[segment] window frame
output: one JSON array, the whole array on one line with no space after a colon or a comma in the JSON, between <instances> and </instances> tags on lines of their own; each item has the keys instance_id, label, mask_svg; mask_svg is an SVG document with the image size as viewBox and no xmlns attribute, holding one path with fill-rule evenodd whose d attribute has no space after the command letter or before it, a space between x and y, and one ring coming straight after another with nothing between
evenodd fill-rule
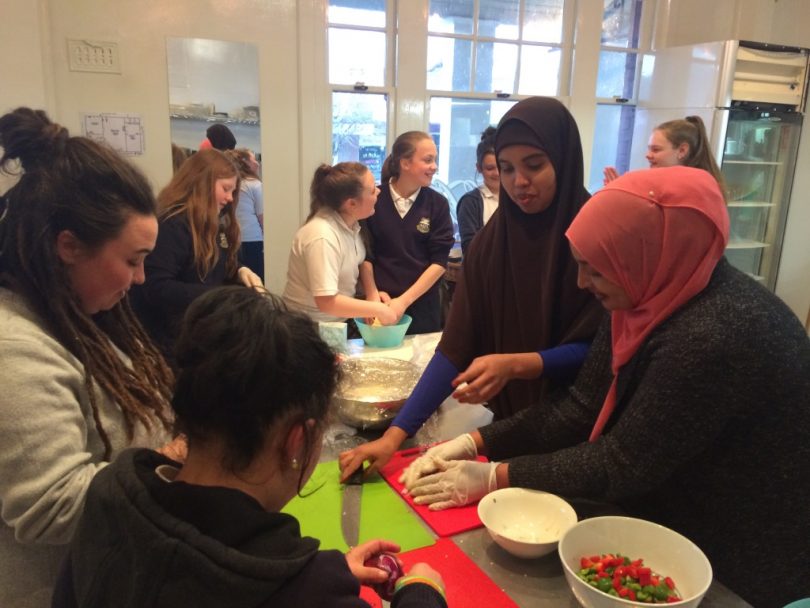
<instances>
[{"instance_id":1,"label":"window frame","mask_svg":"<svg viewBox=\"0 0 810 608\"><path fill-rule=\"evenodd\" d=\"M386 96L386 151L389 152L394 140L396 98L397 38L398 34L396 13L398 9L397 0L386 0L385 27L363 26L357 26L346 24L331 24L328 19L329 0L324 0L326 35L325 53L326 73L326 84L329 90L329 121L328 140L331 160L332 143L334 135L333 128L332 111L334 107L334 93L372 94ZM380 32L385 33L386 43L386 56L384 74L384 84L380 86L362 83L346 84L334 84L329 81L329 50L328 37L330 28Z\"/></svg>"},{"instance_id":2,"label":"window frame","mask_svg":"<svg viewBox=\"0 0 810 608\"><path fill-rule=\"evenodd\" d=\"M425 23L427 40L432 37L456 40L468 40L471 44L471 66L467 91L448 89L430 89L426 87L427 99L434 96L468 97L476 99L490 99L494 96L503 99L514 99L519 100L533 95L518 94L520 82L522 47L527 46L559 49L561 55L556 95L550 95L557 98L568 96L570 90L571 72L574 44L574 32L576 16L576 0L564 0L561 33L561 41L557 43L528 41L522 39L525 13L525 0L519 0L518 15L518 38L512 39L478 35L479 28L480 0L473 0L473 26L471 34L434 32L429 29L427 17ZM517 56L511 91L497 91L485 92L475 91L475 82L478 48L478 43L511 44L517 46ZM426 0L429 14L430 1Z\"/></svg>"}]
</instances>

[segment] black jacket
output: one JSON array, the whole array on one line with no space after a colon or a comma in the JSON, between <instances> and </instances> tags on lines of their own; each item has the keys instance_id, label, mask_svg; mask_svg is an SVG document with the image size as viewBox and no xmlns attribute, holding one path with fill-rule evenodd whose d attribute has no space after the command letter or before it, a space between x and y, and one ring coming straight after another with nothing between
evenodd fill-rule
<instances>
[{"instance_id":1,"label":"black jacket","mask_svg":"<svg viewBox=\"0 0 810 608\"><path fill-rule=\"evenodd\" d=\"M130 291L130 301L140 321L167 359L172 363L174 345L184 313L190 304L198 297L209 290L225 283L227 278L225 264L228 250L220 245L218 261L205 277L201 278L194 262L192 236L190 228L185 216L181 214L161 220L155 249L148 255L144 263L145 281L142 285L133 285Z\"/></svg>"},{"instance_id":2,"label":"black jacket","mask_svg":"<svg viewBox=\"0 0 810 608\"><path fill-rule=\"evenodd\" d=\"M84 513L71 546L68 563L56 587L53 606L91 608L138 608L192 606L197 608L284 607L368 607L359 597L359 584L339 551L318 551L318 540L301 536L298 523L291 515L266 512L253 498L237 490L164 481L154 472L157 465L177 464L150 450L128 450L96 476L88 492ZM444 600L427 585L415 584L402 589L393 603L401 608L418 606L445 607Z\"/></svg>"},{"instance_id":3,"label":"black jacket","mask_svg":"<svg viewBox=\"0 0 810 608\"><path fill-rule=\"evenodd\" d=\"M484 225L483 218L483 198L480 189L476 188L462 195L457 204L456 212L459 228L462 251L462 256L466 255L469 246L473 238Z\"/></svg>"},{"instance_id":4,"label":"black jacket","mask_svg":"<svg viewBox=\"0 0 810 608\"><path fill-rule=\"evenodd\" d=\"M575 497L584 497L617 503L629 514L671 527L694 541L708 556L716 578L757 608L776 608L810 593L806 548L810 529L810 340L797 318L780 299L721 259L707 287L653 330L632 358L618 371L616 407L601 438L592 443L587 440L612 380L610 322L604 323L569 394L538 409L529 407L511 418L480 429L492 460L509 459L509 484ZM752 564L770 564L767 584L752 574Z\"/></svg>"}]
</instances>

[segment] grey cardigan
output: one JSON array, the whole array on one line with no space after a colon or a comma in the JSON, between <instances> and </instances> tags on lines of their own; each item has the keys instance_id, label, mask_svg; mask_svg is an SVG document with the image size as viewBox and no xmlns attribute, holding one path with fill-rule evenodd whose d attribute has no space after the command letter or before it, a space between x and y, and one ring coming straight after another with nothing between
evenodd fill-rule
<instances>
[{"instance_id":1,"label":"grey cardigan","mask_svg":"<svg viewBox=\"0 0 810 608\"><path fill-rule=\"evenodd\" d=\"M615 502L632 515L652 520L680 531L701 547L710 559L716 578L757 607L780 607L791 600L810 595L810 583L806 563L806 545L810 535L810 340L795 315L774 295L722 260L707 287L657 328L618 374L617 406L602 437L590 444L587 439L612 379L610 323L602 324L576 382L566 394L480 430L492 460L508 459L510 485L540 489L571 497L583 497ZM768 585L750 571L752 564L768 564Z\"/></svg>"}]
</instances>

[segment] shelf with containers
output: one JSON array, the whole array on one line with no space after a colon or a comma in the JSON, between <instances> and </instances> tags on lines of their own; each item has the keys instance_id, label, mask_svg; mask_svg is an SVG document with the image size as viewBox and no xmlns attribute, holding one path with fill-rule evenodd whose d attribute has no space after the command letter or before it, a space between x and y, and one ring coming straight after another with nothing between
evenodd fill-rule
<instances>
[{"instance_id":1,"label":"shelf with containers","mask_svg":"<svg viewBox=\"0 0 810 608\"><path fill-rule=\"evenodd\" d=\"M732 264L772 288L775 282L794 165L801 115L747 110L732 111L728 124L724 155L721 168L726 184L730 222L730 238L726 256Z\"/></svg>"}]
</instances>

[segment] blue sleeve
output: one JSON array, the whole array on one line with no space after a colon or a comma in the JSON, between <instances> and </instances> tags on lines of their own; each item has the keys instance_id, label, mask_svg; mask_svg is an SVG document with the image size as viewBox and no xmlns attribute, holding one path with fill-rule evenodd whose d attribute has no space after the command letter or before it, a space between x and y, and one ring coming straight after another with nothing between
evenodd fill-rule
<instances>
[{"instance_id":1,"label":"blue sleeve","mask_svg":"<svg viewBox=\"0 0 810 608\"><path fill-rule=\"evenodd\" d=\"M444 400L454 391L451 385L452 380L460 373L445 355L437 349L409 397L391 424L400 427L411 437L439 407Z\"/></svg>"},{"instance_id":2,"label":"blue sleeve","mask_svg":"<svg viewBox=\"0 0 810 608\"><path fill-rule=\"evenodd\" d=\"M590 348L590 342L572 342L547 349L538 351L543 360L543 375L555 381L564 382L570 382L575 378L587 355Z\"/></svg>"}]
</instances>

